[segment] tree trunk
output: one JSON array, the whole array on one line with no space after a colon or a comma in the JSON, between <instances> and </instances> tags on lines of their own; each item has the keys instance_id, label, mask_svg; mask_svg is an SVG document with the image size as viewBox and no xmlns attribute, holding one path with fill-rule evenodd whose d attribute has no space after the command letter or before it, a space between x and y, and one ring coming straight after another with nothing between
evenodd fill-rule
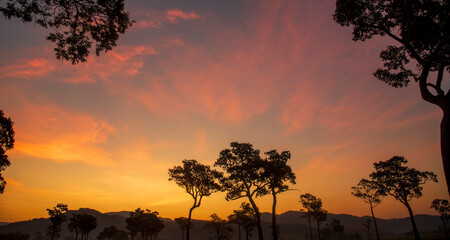
<instances>
[{"instance_id":1,"label":"tree trunk","mask_svg":"<svg viewBox=\"0 0 450 240\"><path fill-rule=\"evenodd\" d=\"M272 228L273 240L278 240L277 226L276 221L276 203L277 205L276 193L272 190L273 201L272 210Z\"/></svg>"},{"instance_id":2,"label":"tree trunk","mask_svg":"<svg viewBox=\"0 0 450 240\"><path fill-rule=\"evenodd\" d=\"M415 240L421 240L421 237L420 236L415 222L413 213L411 208L409 204L407 203L409 202L405 202L405 206L406 206L410 215L410 217L412 225L415 238Z\"/></svg>"},{"instance_id":3,"label":"tree trunk","mask_svg":"<svg viewBox=\"0 0 450 240\"><path fill-rule=\"evenodd\" d=\"M185 235L185 231L183 227L182 229L182 240L184 240Z\"/></svg>"},{"instance_id":4,"label":"tree trunk","mask_svg":"<svg viewBox=\"0 0 450 240\"><path fill-rule=\"evenodd\" d=\"M239 240L241 240L241 225L239 222L238 227L238 232Z\"/></svg>"},{"instance_id":5,"label":"tree trunk","mask_svg":"<svg viewBox=\"0 0 450 240\"><path fill-rule=\"evenodd\" d=\"M442 219L441 217L443 225L445 232L446 236L448 237L449 236L448 231L446 225L446 223L443 217Z\"/></svg>"},{"instance_id":6,"label":"tree trunk","mask_svg":"<svg viewBox=\"0 0 450 240\"><path fill-rule=\"evenodd\" d=\"M252 198L252 197L248 195L248 198L255 212L257 222L258 238L259 240L263 240L264 239L263 234L261 223L261 218L259 210L256 205L256 204Z\"/></svg>"},{"instance_id":7,"label":"tree trunk","mask_svg":"<svg viewBox=\"0 0 450 240\"><path fill-rule=\"evenodd\" d=\"M443 117L440 125L441 149L441 154L444 168L444 172L447 185L448 192L450 195L450 107L448 107L444 104L445 105L441 107L443 111Z\"/></svg>"},{"instance_id":8,"label":"tree trunk","mask_svg":"<svg viewBox=\"0 0 450 240\"><path fill-rule=\"evenodd\" d=\"M368 240L372 239L371 238L370 232L370 228L368 228Z\"/></svg>"},{"instance_id":9,"label":"tree trunk","mask_svg":"<svg viewBox=\"0 0 450 240\"><path fill-rule=\"evenodd\" d=\"M316 221L317 223L318 238L318 240L321 240L320 235L320 226L319 221Z\"/></svg>"},{"instance_id":10,"label":"tree trunk","mask_svg":"<svg viewBox=\"0 0 450 240\"><path fill-rule=\"evenodd\" d=\"M374 216L373 207L371 203L370 206L372 216L374 223L376 234L378 240L380 240L380 236L379 236L377 224L376 219ZM369 232L369 239L370 237L370 230Z\"/></svg>"},{"instance_id":11,"label":"tree trunk","mask_svg":"<svg viewBox=\"0 0 450 240\"><path fill-rule=\"evenodd\" d=\"M186 240L189 240L189 236L191 225L191 218L192 212L195 207L195 203L194 202L194 206L190 208L188 218L188 222L186 232Z\"/></svg>"},{"instance_id":12,"label":"tree trunk","mask_svg":"<svg viewBox=\"0 0 450 240\"><path fill-rule=\"evenodd\" d=\"M308 219L309 227L310 239L313 240L312 231L311 220L311 216L308 212Z\"/></svg>"}]
</instances>

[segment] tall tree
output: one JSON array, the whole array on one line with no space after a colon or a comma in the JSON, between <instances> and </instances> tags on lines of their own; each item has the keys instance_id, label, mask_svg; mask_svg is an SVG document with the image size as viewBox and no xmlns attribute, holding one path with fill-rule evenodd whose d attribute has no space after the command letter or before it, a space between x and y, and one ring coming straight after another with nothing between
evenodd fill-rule
<instances>
[{"instance_id":1,"label":"tall tree","mask_svg":"<svg viewBox=\"0 0 450 240\"><path fill-rule=\"evenodd\" d=\"M48 214L52 225L49 226L47 235L51 237L51 240L53 240L60 237L61 226L63 222L67 220L66 216L64 215L68 210L68 204L59 203L52 209L47 209Z\"/></svg>"},{"instance_id":2,"label":"tall tree","mask_svg":"<svg viewBox=\"0 0 450 240\"><path fill-rule=\"evenodd\" d=\"M439 212L442 222L446 236L449 237L448 231L447 228L447 224L450 218L450 208L449 201L445 199L435 199L432 201L431 208L432 208Z\"/></svg>"},{"instance_id":3,"label":"tall tree","mask_svg":"<svg viewBox=\"0 0 450 240\"><path fill-rule=\"evenodd\" d=\"M312 223L311 223L315 212L322 207L322 203L320 199L313 195L308 193L300 195L300 199L299 201L303 208L299 210L304 213L306 218L307 218L309 226L309 231L311 240L313 240L312 231Z\"/></svg>"},{"instance_id":4,"label":"tall tree","mask_svg":"<svg viewBox=\"0 0 450 240\"><path fill-rule=\"evenodd\" d=\"M126 229L127 229L131 239L132 240L137 236L140 231L140 227L142 220L141 220L143 216L144 210L142 210L139 208L138 208L134 211L130 212L130 216L125 219L126 225Z\"/></svg>"},{"instance_id":5,"label":"tall tree","mask_svg":"<svg viewBox=\"0 0 450 240\"><path fill-rule=\"evenodd\" d=\"M163 221L158 217L159 213L156 211L150 211L147 208L140 219L141 220L140 225L140 229L141 235L144 240L150 239L151 240L155 239L159 233L159 232L163 230L165 226Z\"/></svg>"},{"instance_id":6,"label":"tall tree","mask_svg":"<svg viewBox=\"0 0 450 240\"><path fill-rule=\"evenodd\" d=\"M119 35L124 33L131 24L128 13L125 11L124 0L82 0L72 1L50 0L8 0L5 4L0 6L0 11L7 19L17 18L24 22L31 22L42 27L53 29L46 39L56 43L55 51L57 59L70 61L74 64L86 61L90 50L94 43L97 56L103 51L111 50L113 46L116 46Z\"/></svg>"},{"instance_id":7,"label":"tall tree","mask_svg":"<svg viewBox=\"0 0 450 240\"><path fill-rule=\"evenodd\" d=\"M445 92L444 74L450 71L450 2L442 0L337 0L335 12L333 16L335 21L343 26L353 26L353 41L364 41L378 35L388 36L398 44L389 46L379 54L385 68L378 69L374 74L375 77L393 87L407 87L411 79L419 84L420 92L422 99L439 107L444 112L440 127L441 152L448 191L450 195L450 91ZM437 73L433 82L431 73ZM409 67L416 65L415 70Z\"/></svg>"},{"instance_id":8,"label":"tall tree","mask_svg":"<svg viewBox=\"0 0 450 240\"><path fill-rule=\"evenodd\" d=\"M255 213L253 209L250 205L251 204L247 203L243 202L241 205L239 210L234 210L233 213L228 216L228 218L229 222L234 223L238 225L238 232L239 240L241 240L241 227L243 227L245 232L246 238L246 240L248 240L251 234L252 229L253 229L256 224L255 217Z\"/></svg>"},{"instance_id":9,"label":"tall tree","mask_svg":"<svg viewBox=\"0 0 450 240\"><path fill-rule=\"evenodd\" d=\"M185 231L188 226L188 219L184 217L178 217L180 218L175 218L174 220L180 228L182 232L182 238L180 239L184 240L185 235ZM190 226L192 229L192 222Z\"/></svg>"},{"instance_id":10,"label":"tall tree","mask_svg":"<svg viewBox=\"0 0 450 240\"><path fill-rule=\"evenodd\" d=\"M369 218L366 219L366 220L362 222L362 224L366 229L367 227L368 233L368 240L372 239L371 238L370 229L371 228L371 224L372 220Z\"/></svg>"},{"instance_id":11,"label":"tall tree","mask_svg":"<svg viewBox=\"0 0 450 240\"><path fill-rule=\"evenodd\" d=\"M380 240L376 219L374 215L373 208L374 208L380 204L383 196L381 192L378 188L378 185L374 182L366 179L362 179L356 186L352 187L352 195L359 198L366 203L369 204L374 224L377 237L378 240Z\"/></svg>"},{"instance_id":12,"label":"tall tree","mask_svg":"<svg viewBox=\"0 0 450 240\"><path fill-rule=\"evenodd\" d=\"M391 157L391 159L374 163L375 171L369 175L370 177L378 187L381 194L391 196L405 205L408 210L410 217L415 237L416 240L421 239L415 222L413 213L409 202L414 198L418 198L422 196L423 184L430 180L436 182L437 182L437 177L433 172L421 171L405 166L407 161L404 157L398 156Z\"/></svg>"},{"instance_id":13,"label":"tall tree","mask_svg":"<svg viewBox=\"0 0 450 240\"><path fill-rule=\"evenodd\" d=\"M176 166L169 170L169 181L173 181L179 186L185 189L185 190L194 200L193 204L189 211L188 220L188 225L186 229L186 240L189 240L189 236L191 221L192 212L195 208L200 207L201 202L204 197L209 196L213 193L221 190L221 186L215 180L221 178L222 174L217 171L210 168L210 166L206 165L200 163L195 160L183 160L183 166Z\"/></svg>"},{"instance_id":14,"label":"tall tree","mask_svg":"<svg viewBox=\"0 0 450 240\"><path fill-rule=\"evenodd\" d=\"M264 171L265 161L261 159L259 150L253 149L253 145L249 143L243 143L233 142L230 144L231 149L222 150L219 157L214 165L222 168L225 172L224 176L221 180L223 190L227 192L226 197L226 201L235 200L246 197L249 201L254 211L257 222L258 235L259 240L263 240L263 235L260 212L254 200L254 198L268 194L267 185L270 184L266 180Z\"/></svg>"},{"instance_id":15,"label":"tall tree","mask_svg":"<svg viewBox=\"0 0 450 240\"><path fill-rule=\"evenodd\" d=\"M268 182L268 188L273 200L272 203L272 235L274 240L278 240L278 229L276 221L276 214L277 194L284 192L289 190L289 186L284 183L289 182L292 184L296 184L296 177L291 168L286 162L292 157L289 151L283 151L280 155L276 150L272 150L264 154L267 155L266 164L264 172L265 176L264 177Z\"/></svg>"},{"instance_id":16,"label":"tall tree","mask_svg":"<svg viewBox=\"0 0 450 240\"><path fill-rule=\"evenodd\" d=\"M205 224L205 228L209 229L211 233L217 237L214 239L219 240L227 240L230 238L230 234L233 230L228 221L224 219L222 219L215 213L210 216L211 218L212 219Z\"/></svg>"},{"instance_id":17,"label":"tall tree","mask_svg":"<svg viewBox=\"0 0 450 240\"><path fill-rule=\"evenodd\" d=\"M6 156L6 151L12 149L14 146L14 137L15 133L13 129L13 124L14 124L11 120L11 119L4 116L3 110L0 110L0 194L2 194L3 193L5 188L6 182L3 176L2 175L2 171L4 171L10 164L10 162L7 155Z\"/></svg>"}]
</instances>

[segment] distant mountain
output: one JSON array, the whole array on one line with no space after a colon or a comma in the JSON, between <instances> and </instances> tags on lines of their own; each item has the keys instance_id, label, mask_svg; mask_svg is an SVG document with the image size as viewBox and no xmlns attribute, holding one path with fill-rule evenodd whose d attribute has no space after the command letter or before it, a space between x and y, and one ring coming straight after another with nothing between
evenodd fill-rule
<instances>
[{"instance_id":1,"label":"distant mountain","mask_svg":"<svg viewBox=\"0 0 450 240\"><path fill-rule=\"evenodd\" d=\"M297 211L289 211L276 216L280 229L280 240L303 239L308 239L308 224L302 213ZM80 208L79 210L71 211L65 214L69 217L74 213L82 213L89 214L97 218L98 227L90 233L90 239L94 240L100 231L109 226L114 225L118 228L125 230L125 218L129 216L129 212L127 211L102 213L93 209L85 208ZM31 235L30 240L34 240L46 235L47 228L50 224L50 220L43 218L39 218L31 220L12 223L6 225L0 226L0 233L6 233L19 231ZM341 223L344 227L345 239L359 239L357 238L367 239L367 230L360 224L369 216L360 217L344 214L334 214L328 213L328 219L335 218L340 219ZM395 236L401 236L411 231L411 224L409 218L401 218L399 219L377 219L377 221L382 237ZM441 225L439 216L425 215L416 215L415 220L421 233L437 231ZM181 231L178 226L173 220L166 218L161 218L164 222L165 228L159 235L159 240L176 240L181 238ZM203 227L207 221L199 220L193 220L194 226L191 232L192 239L199 240L207 240L210 233ZM271 233L271 213L262 213L263 226L265 238L270 239ZM67 222L62 225L61 239L66 240L72 239L73 234L68 231ZM327 224L322 224L323 233L324 239L330 239L332 235ZM238 239L237 227L233 225L234 231L232 239ZM257 239L257 232L254 228L252 239ZM314 222L313 227L313 231L316 235L316 226ZM376 236L373 231L372 236Z\"/></svg>"}]
</instances>

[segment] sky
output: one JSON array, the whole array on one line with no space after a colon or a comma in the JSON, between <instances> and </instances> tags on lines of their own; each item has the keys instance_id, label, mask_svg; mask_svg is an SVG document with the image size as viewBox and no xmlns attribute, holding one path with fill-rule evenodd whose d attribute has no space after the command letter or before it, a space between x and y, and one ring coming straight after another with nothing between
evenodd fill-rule
<instances>
[{"instance_id":1,"label":"sky","mask_svg":"<svg viewBox=\"0 0 450 240\"><path fill-rule=\"evenodd\" d=\"M156 0L148 1L126 0L126 8L136 22L119 40L116 48L97 57L92 53L87 62L75 66L55 59L52 42L45 40L48 31L36 25L0 18L0 109L14 121L15 148L7 152L12 164L2 174L7 180L6 190L0 197L0 222L12 222L47 216L46 210L61 202L68 204L69 209L92 208L102 212L131 211L139 207L159 212L162 217L172 218L186 216L194 201L184 190L168 180L168 169L180 164L185 159L195 159L204 164L214 165L221 150L229 148L232 141L250 143L262 153L273 149L291 152L292 156L288 163L296 174L298 184L290 186L293 190L279 195L277 213L300 210L299 194L310 193L322 199L325 209L332 213L343 213L361 216L370 215L369 206L351 195L351 188L373 171L373 162L389 160L393 156L405 156L410 167L433 172L438 175L438 183L425 183L422 198L412 200L411 205L415 214L438 214L429 207L434 198L448 198L439 148L439 125L442 114L438 108L423 101L416 83L401 89L392 88L374 78L373 73L382 64L378 53L393 41L379 37L363 42L352 42L351 29L339 26L332 20L335 4L334 0L266 1ZM203 199L202 205L193 211L193 219L207 219L214 213L225 218L246 199L226 202L224 193L216 193ZM408 217L408 210L399 202L388 197L374 210L376 216L382 218ZM271 196L255 199L262 212L271 212Z\"/></svg>"}]
</instances>

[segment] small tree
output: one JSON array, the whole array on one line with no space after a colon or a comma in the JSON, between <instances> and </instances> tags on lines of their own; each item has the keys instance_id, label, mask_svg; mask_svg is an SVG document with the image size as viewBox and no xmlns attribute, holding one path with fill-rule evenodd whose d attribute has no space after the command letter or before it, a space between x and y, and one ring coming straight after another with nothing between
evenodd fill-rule
<instances>
[{"instance_id":1,"label":"small tree","mask_svg":"<svg viewBox=\"0 0 450 240\"><path fill-rule=\"evenodd\" d=\"M186 229L186 240L189 240L189 233L190 229L192 212L195 208L199 207L203 198L210 195L215 192L219 191L221 189L220 185L216 183L216 179L220 179L222 175L218 172L210 168L210 166L199 163L195 160L183 160L183 166L176 166L169 170L169 181L175 181L175 183L181 187L183 187L186 191L194 200L193 206L190 208L188 218L188 225Z\"/></svg>"},{"instance_id":2,"label":"small tree","mask_svg":"<svg viewBox=\"0 0 450 240\"><path fill-rule=\"evenodd\" d=\"M447 228L447 224L450 218L450 208L449 201L445 199L435 199L432 201L431 208L432 208L439 212L445 232L445 233L447 237L449 236Z\"/></svg>"},{"instance_id":3,"label":"small tree","mask_svg":"<svg viewBox=\"0 0 450 240\"><path fill-rule=\"evenodd\" d=\"M300 209L300 211L304 213L306 218L307 218L309 226L309 231L311 240L313 239L312 234L312 226L311 222L313 218L314 212L321 208L322 206L321 200L313 195L308 193L300 195L300 199L299 201L304 209Z\"/></svg>"},{"instance_id":4,"label":"small tree","mask_svg":"<svg viewBox=\"0 0 450 240\"><path fill-rule=\"evenodd\" d=\"M371 238L370 232L371 224L372 220L369 218L366 219L366 220L362 222L362 224L366 229L367 227L368 233L368 240L372 239Z\"/></svg>"},{"instance_id":5,"label":"small tree","mask_svg":"<svg viewBox=\"0 0 450 240\"><path fill-rule=\"evenodd\" d=\"M377 239L380 240L376 219L374 215L373 208L374 208L380 204L383 196L381 192L379 190L378 185L374 182L366 179L362 179L356 186L352 187L352 195L359 198L366 203L369 204L372 216L374 223Z\"/></svg>"},{"instance_id":6,"label":"small tree","mask_svg":"<svg viewBox=\"0 0 450 240\"><path fill-rule=\"evenodd\" d=\"M249 143L243 143L234 142L230 143L231 149L222 150L219 157L214 165L222 168L225 172L224 176L221 180L223 190L227 192L226 197L226 201L235 200L246 197L249 201L255 213L259 240L263 240L263 233L261 223L261 218L259 210L254 200L254 198L268 194L267 186L269 183L265 177L265 162L261 159L259 150L253 149L253 145Z\"/></svg>"},{"instance_id":7,"label":"small tree","mask_svg":"<svg viewBox=\"0 0 450 240\"><path fill-rule=\"evenodd\" d=\"M156 238L159 233L159 232L163 230L165 226L162 220L159 219L159 213L155 211L151 211L147 209L146 209L144 213L142 215L140 219L141 221L139 225L140 225L140 231L142 236L144 240L147 240L150 236L150 240L152 240Z\"/></svg>"},{"instance_id":8,"label":"small tree","mask_svg":"<svg viewBox=\"0 0 450 240\"><path fill-rule=\"evenodd\" d=\"M127 235L128 235L124 230L120 230L115 226L108 226L110 227L105 227L99 234L97 238L99 240L126 240L128 239Z\"/></svg>"},{"instance_id":9,"label":"small tree","mask_svg":"<svg viewBox=\"0 0 450 240\"><path fill-rule=\"evenodd\" d=\"M327 216L328 212L321 207L320 208L315 210L312 215L314 219L315 219L317 224L318 238L320 240L321 238L320 231L320 227L321 223L326 221L327 220ZM321 206L321 202L320 200L320 204Z\"/></svg>"},{"instance_id":10,"label":"small tree","mask_svg":"<svg viewBox=\"0 0 450 240\"><path fill-rule=\"evenodd\" d=\"M391 159L374 163L375 170L376 171L370 174L371 179L376 183L382 195L390 195L403 204L408 210L410 217L415 237L416 240L421 239L415 222L413 213L409 202L414 198L418 198L422 196L423 185L429 180L437 182L437 178L435 174L431 172L423 171L424 172L405 166L407 161L404 157L394 156Z\"/></svg>"},{"instance_id":11,"label":"small tree","mask_svg":"<svg viewBox=\"0 0 450 240\"><path fill-rule=\"evenodd\" d=\"M95 1L91 0L64 1L54 0L35 0L31 1L9 0L4 6L0 6L0 11L7 19L17 18L24 22L33 22L41 27L55 29L48 35L47 39L57 44L55 49L57 59L71 61L73 65L81 62L85 62L88 56L91 47L95 42L95 51L98 56L101 52L110 50L115 46L120 34L123 34L131 24L128 14L124 9L124 0Z\"/></svg>"},{"instance_id":12,"label":"small tree","mask_svg":"<svg viewBox=\"0 0 450 240\"><path fill-rule=\"evenodd\" d=\"M94 216L87 214L81 214L79 217L79 230L81 234L81 240L88 240L89 234L89 233L97 227L97 220Z\"/></svg>"},{"instance_id":13,"label":"small tree","mask_svg":"<svg viewBox=\"0 0 450 240\"><path fill-rule=\"evenodd\" d=\"M291 168L287 163L291 156L290 151L283 151L280 155L276 150L272 150L264 154L267 155L266 166L264 172L265 176L264 177L268 182L268 189L272 197L272 235L274 240L278 240L278 230L276 222L276 214L277 194L282 193L289 190L289 186L284 183L289 182L294 185L296 177Z\"/></svg>"},{"instance_id":14,"label":"small tree","mask_svg":"<svg viewBox=\"0 0 450 240\"><path fill-rule=\"evenodd\" d=\"M7 155L5 154L7 150L13 149L14 145L14 137L15 133L13 129L13 123L10 118L5 117L3 112L4 111L0 110L0 193L1 195L4 191L6 185L6 181L2 175L2 171L4 171L10 164L10 162Z\"/></svg>"},{"instance_id":15,"label":"small tree","mask_svg":"<svg viewBox=\"0 0 450 240\"><path fill-rule=\"evenodd\" d=\"M131 238L131 240L135 240L134 239L140 231L142 219L144 211L139 208L138 207L135 211L131 212L129 217L125 219L126 224L126 228Z\"/></svg>"},{"instance_id":16,"label":"small tree","mask_svg":"<svg viewBox=\"0 0 450 240\"><path fill-rule=\"evenodd\" d=\"M209 229L211 233L216 236L216 240L227 240L230 238L230 234L233 230L232 228L226 220L219 217L215 213L210 216L211 218L212 219L205 224L205 228Z\"/></svg>"},{"instance_id":17,"label":"small tree","mask_svg":"<svg viewBox=\"0 0 450 240\"><path fill-rule=\"evenodd\" d=\"M412 79L418 83L422 99L442 109L443 115L440 127L441 139L441 153L448 190L450 195L450 91L446 91L444 73L450 71L450 32L448 28L450 21L449 15L450 7L450 2L443 0L411 1L405 0L337 0L334 20L342 26L353 26L353 41L364 41L370 39L374 36L387 36L396 42L397 46L393 45L389 46L379 54L385 66L374 73L375 77L393 87L406 87ZM430 80L435 76L436 81ZM437 73L433 77L432 72ZM416 65L415 69L410 67Z\"/></svg>"},{"instance_id":18,"label":"small tree","mask_svg":"<svg viewBox=\"0 0 450 240\"><path fill-rule=\"evenodd\" d=\"M79 233L80 235L80 230L79 225L80 227L80 222L81 214L72 214L72 217L69 218L69 221L68 228L70 232L74 232L75 234L75 240L79 239L78 238Z\"/></svg>"},{"instance_id":19,"label":"small tree","mask_svg":"<svg viewBox=\"0 0 450 240\"><path fill-rule=\"evenodd\" d=\"M64 215L68 210L68 204L59 203L52 209L47 209L48 214L50 218L52 225L49 226L47 235L51 237L51 240L53 240L60 237L61 226L63 222L67 220L65 215Z\"/></svg>"},{"instance_id":20,"label":"small tree","mask_svg":"<svg viewBox=\"0 0 450 240\"><path fill-rule=\"evenodd\" d=\"M234 210L232 214L228 216L228 219L230 223L234 223L238 225L238 230L239 240L241 240L241 227L243 227L245 232L246 238L246 240L248 240L251 234L252 229L253 229L256 224L255 217L254 218L255 213L249 203L247 203L243 202L241 205L239 210Z\"/></svg>"},{"instance_id":21,"label":"small tree","mask_svg":"<svg viewBox=\"0 0 450 240\"><path fill-rule=\"evenodd\" d=\"M330 225L332 229L337 235L339 240L341 239L341 234L342 234L344 230L344 226L340 223L340 219L332 218L330 224Z\"/></svg>"},{"instance_id":22,"label":"small tree","mask_svg":"<svg viewBox=\"0 0 450 240\"><path fill-rule=\"evenodd\" d=\"M185 235L185 231L188 226L188 219L184 217L178 217L180 218L175 218L174 220L178 225L182 231L182 240L184 240ZM190 226L192 229L193 225L192 222Z\"/></svg>"}]
</instances>

